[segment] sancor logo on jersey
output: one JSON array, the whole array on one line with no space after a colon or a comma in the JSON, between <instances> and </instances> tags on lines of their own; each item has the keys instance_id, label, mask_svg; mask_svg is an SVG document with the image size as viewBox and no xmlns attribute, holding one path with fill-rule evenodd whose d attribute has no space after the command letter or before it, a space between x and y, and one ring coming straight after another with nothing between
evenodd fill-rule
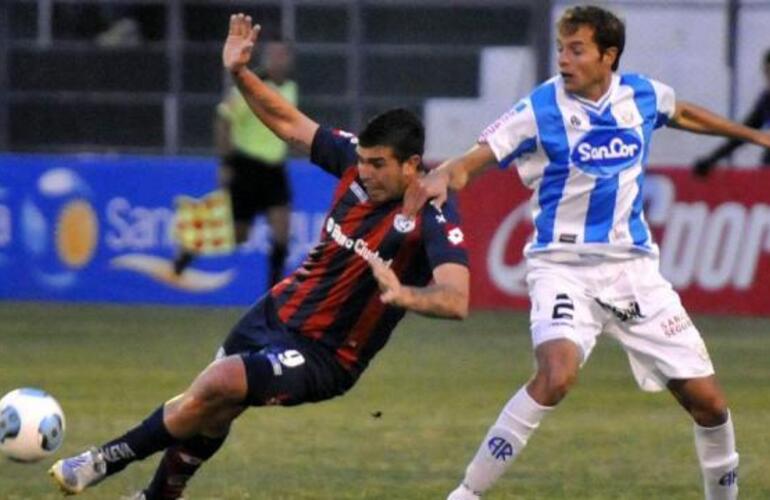
<instances>
[{"instance_id":1,"label":"sancor logo on jersey","mask_svg":"<svg viewBox=\"0 0 770 500\"><path fill-rule=\"evenodd\" d=\"M571 162L578 168L589 174L599 177L611 177L623 170L632 166L638 161L642 151L641 138L632 130L593 130L587 133L578 143L571 152Z\"/></svg>"}]
</instances>

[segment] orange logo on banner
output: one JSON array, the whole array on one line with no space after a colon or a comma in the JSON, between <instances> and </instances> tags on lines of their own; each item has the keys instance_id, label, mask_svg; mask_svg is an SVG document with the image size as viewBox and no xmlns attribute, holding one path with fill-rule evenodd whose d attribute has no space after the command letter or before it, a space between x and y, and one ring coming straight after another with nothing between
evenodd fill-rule
<instances>
[{"instance_id":1,"label":"orange logo on banner","mask_svg":"<svg viewBox=\"0 0 770 500\"><path fill-rule=\"evenodd\" d=\"M90 262L96 247L98 238L98 225L96 216L93 209L89 203L83 200L76 200L66 205L59 215L56 227L56 244L57 252L62 262L73 268L81 268Z\"/></svg>"}]
</instances>

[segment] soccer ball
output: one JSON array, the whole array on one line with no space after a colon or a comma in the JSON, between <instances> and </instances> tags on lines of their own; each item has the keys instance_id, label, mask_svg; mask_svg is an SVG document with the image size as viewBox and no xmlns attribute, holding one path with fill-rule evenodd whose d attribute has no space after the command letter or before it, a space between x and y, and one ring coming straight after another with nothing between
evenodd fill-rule
<instances>
[{"instance_id":1,"label":"soccer ball","mask_svg":"<svg viewBox=\"0 0 770 500\"><path fill-rule=\"evenodd\" d=\"M31 462L39 460L55 452L60 446L64 438L65 426L64 414L60 406L54 398L42 390L31 388L22 388L11 391L0 400L0 451L11 459L24 462Z\"/></svg>"}]
</instances>

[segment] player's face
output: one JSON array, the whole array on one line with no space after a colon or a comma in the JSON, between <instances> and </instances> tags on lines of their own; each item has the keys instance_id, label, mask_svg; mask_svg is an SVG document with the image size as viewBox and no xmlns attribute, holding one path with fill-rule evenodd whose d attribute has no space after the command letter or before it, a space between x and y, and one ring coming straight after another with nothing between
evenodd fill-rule
<instances>
[{"instance_id":1,"label":"player's face","mask_svg":"<svg viewBox=\"0 0 770 500\"><path fill-rule=\"evenodd\" d=\"M404 162L400 162L395 156L392 148L388 146L375 146L369 148L358 146L357 151L358 158L357 167L360 178L372 202L379 203L402 198L407 185L417 174L417 168L420 162L420 157L416 154Z\"/></svg>"},{"instance_id":2,"label":"player's face","mask_svg":"<svg viewBox=\"0 0 770 500\"><path fill-rule=\"evenodd\" d=\"M610 48L602 54L594 39L594 28L582 24L577 30L572 33L560 32L557 37L558 64L560 73L563 79L566 91L592 100L598 100L607 90L611 81L612 73L612 68L617 52L615 48Z\"/></svg>"}]
</instances>

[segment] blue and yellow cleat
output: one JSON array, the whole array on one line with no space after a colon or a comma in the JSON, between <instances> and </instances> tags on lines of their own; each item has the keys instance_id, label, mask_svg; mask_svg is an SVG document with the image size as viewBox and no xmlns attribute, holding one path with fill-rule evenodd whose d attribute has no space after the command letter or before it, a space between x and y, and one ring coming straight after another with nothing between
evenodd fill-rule
<instances>
[{"instance_id":1,"label":"blue and yellow cleat","mask_svg":"<svg viewBox=\"0 0 770 500\"><path fill-rule=\"evenodd\" d=\"M101 452L95 448L90 449L73 457L63 459L58 461L49 469L49 473L62 491L66 494L71 495L80 493L89 487L96 484L106 477L106 462Z\"/></svg>"}]
</instances>

